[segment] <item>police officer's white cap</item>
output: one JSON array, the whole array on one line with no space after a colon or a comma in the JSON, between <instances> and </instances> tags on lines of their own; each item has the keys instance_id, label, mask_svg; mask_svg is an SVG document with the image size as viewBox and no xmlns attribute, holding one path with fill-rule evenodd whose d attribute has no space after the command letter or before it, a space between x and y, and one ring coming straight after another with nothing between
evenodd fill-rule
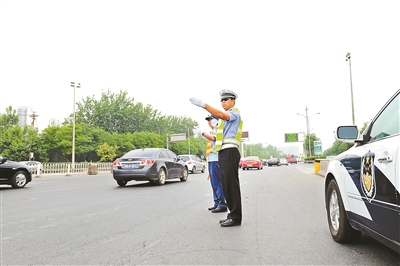
<instances>
[{"instance_id":1,"label":"police officer's white cap","mask_svg":"<svg viewBox=\"0 0 400 266\"><path fill-rule=\"evenodd\" d=\"M231 98L236 99L238 98L238 95L234 92L230 90L226 89L222 90L220 92L221 99L227 98Z\"/></svg>"}]
</instances>

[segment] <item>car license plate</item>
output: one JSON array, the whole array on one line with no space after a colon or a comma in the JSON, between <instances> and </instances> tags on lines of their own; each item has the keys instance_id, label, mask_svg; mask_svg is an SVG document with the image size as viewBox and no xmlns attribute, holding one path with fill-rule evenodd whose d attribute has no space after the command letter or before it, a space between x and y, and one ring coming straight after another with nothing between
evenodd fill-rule
<instances>
[{"instance_id":1,"label":"car license plate","mask_svg":"<svg viewBox=\"0 0 400 266\"><path fill-rule=\"evenodd\" d=\"M254 165L250 164L247 166L251 167Z\"/></svg>"},{"instance_id":2,"label":"car license plate","mask_svg":"<svg viewBox=\"0 0 400 266\"><path fill-rule=\"evenodd\" d=\"M123 168L127 168L134 169L132 168L137 168L140 166L137 164L123 164Z\"/></svg>"}]
</instances>

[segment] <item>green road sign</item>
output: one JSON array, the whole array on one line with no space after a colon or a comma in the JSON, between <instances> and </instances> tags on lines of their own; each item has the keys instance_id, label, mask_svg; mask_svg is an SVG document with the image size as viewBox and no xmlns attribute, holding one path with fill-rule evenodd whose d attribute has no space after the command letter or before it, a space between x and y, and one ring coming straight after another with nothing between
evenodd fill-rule
<instances>
[{"instance_id":1,"label":"green road sign","mask_svg":"<svg viewBox=\"0 0 400 266\"><path fill-rule=\"evenodd\" d=\"M298 133L285 133L285 142L298 142Z\"/></svg>"}]
</instances>

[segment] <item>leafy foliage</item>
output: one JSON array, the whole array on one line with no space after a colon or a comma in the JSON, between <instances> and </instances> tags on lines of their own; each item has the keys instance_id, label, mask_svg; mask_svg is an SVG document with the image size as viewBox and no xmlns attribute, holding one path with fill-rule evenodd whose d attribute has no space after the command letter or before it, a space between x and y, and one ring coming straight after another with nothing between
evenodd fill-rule
<instances>
[{"instance_id":1,"label":"leafy foliage","mask_svg":"<svg viewBox=\"0 0 400 266\"><path fill-rule=\"evenodd\" d=\"M307 157L313 156L314 154L314 141L316 141L321 140L313 133L309 134L306 134L305 137L303 144L304 151L308 151L306 152L308 156ZM311 154L308 153L312 152L311 153Z\"/></svg>"},{"instance_id":2,"label":"leafy foliage","mask_svg":"<svg viewBox=\"0 0 400 266\"><path fill-rule=\"evenodd\" d=\"M192 151L200 154L204 150L197 147L201 146L205 147L204 140L196 140L191 134L193 128L198 126L196 122L187 117L163 116L149 106L144 107L141 103L133 104L133 99L128 98L126 91L115 95L109 91L103 94L100 101L95 100L94 97L89 97L82 104L78 104L81 108L78 113L75 125L75 153L76 161L95 161L107 159L112 160L135 148L156 147L167 147L167 135L187 132L187 136L191 139ZM0 147L1 155L17 161L29 159L30 152L34 154L34 159L45 162L50 161L72 161L72 115L61 124L53 121L41 133L29 127L21 128L18 124L18 117L13 107L8 107L5 114L0 114ZM169 148L178 154L188 150L187 143L169 143Z\"/></svg>"},{"instance_id":3,"label":"leafy foliage","mask_svg":"<svg viewBox=\"0 0 400 266\"><path fill-rule=\"evenodd\" d=\"M97 153L100 158L99 162L106 162L113 161L116 157L116 152L118 148L117 146L111 146L109 145L105 142L104 144L100 145L97 151Z\"/></svg>"},{"instance_id":4,"label":"leafy foliage","mask_svg":"<svg viewBox=\"0 0 400 266\"><path fill-rule=\"evenodd\" d=\"M243 151L244 149L244 154L242 154L242 157L253 156L257 156L260 158L269 158L273 157L275 158L284 157L284 155L282 151L278 150L276 146L269 145L265 147L260 143L252 144L247 144L243 143L244 146Z\"/></svg>"},{"instance_id":5,"label":"leafy foliage","mask_svg":"<svg viewBox=\"0 0 400 266\"><path fill-rule=\"evenodd\" d=\"M1 155L8 158L11 160L19 161L28 160L32 151L35 159L40 159L43 152L43 150L40 144L40 138L37 130L31 128L27 126L22 127L18 125L10 125L4 130L0 130L0 147Z\"/></svg>"},{"instance_id":6,"label":"leafy foliage","mask_svg":"<svg viewBox=\"0 0 400 266\"><path fill-rule=\"evenodd\" d=\"M2 131L6 130L9 126L16 126L18 123L18 118L17 111L10 106L6 108L6 110L5 114L0 114L0 130Z\"/></svg>"},{"instance_id":7,"label":"leafy foliage","mask_svg":"<svg viewBox=\"0 0 400 266\"><path fill-rule=\"evenodd\" d=\"M150 105L145 106L141 103L135 104L133 98L128 97L128 93L125 91L121 91L117 94L109 91L102 92L100 100L96 100L94 96L88 97L82 100L82 103L77 103L76 119L76 123L80 123L85 124L91 127L98 127L108 132L123 133L130 133L147 131L148 132L156 132L158 123L164 118L157 110L153 110Z\"/></svg>"}]
</instances>

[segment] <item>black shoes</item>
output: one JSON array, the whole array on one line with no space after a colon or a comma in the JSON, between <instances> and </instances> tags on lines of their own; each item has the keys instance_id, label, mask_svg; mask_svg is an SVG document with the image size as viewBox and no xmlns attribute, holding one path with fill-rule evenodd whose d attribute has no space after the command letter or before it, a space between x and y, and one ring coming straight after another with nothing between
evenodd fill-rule
<instances>
[{"instance_id":1,"label":"black shoes","mask_svg":"<svg viewBox=\"0 0 400 266\"><path fill-rule=\"evenodd\" d=\"M221 227L224 227L237 226L241 225L241 222L235 221L231 219L226 219L224 220L220 220Z\"/></svg>"},{"instance_id":2,"label":"black shoes","mask_svg":"<svg viewBox=\"0 0 400 266\"><path fill-rule=\"evenodd\" d=\"M227 212L227 208L216 208L212 210L212 213Z\"/></svg>"},{"instance_id":3,"label":"black shoes","mask_svg":"<svg viewBox=\"0 0 400 266\"><path fill-rule=\"evenodd\" d=\"M220 220L219 222L222 228L223 227L237 226L241 225L241 221L236 221L230 218L225 218L227 219ZM211 207L207 209L213 212L211 213L227 212L227 208L226 208ZM228 214L228 217L230 217L230 214Z\"/></svg>"}]
</instances>

